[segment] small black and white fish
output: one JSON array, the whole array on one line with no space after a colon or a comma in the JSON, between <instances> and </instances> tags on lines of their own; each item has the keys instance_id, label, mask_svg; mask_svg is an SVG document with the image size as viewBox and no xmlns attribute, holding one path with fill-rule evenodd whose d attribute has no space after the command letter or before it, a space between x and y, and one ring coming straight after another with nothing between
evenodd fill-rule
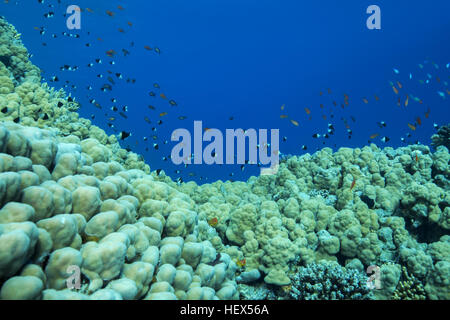
<instances>
[{"instance_id":1,"label":"small black and white fish","mask_svg":"<svg viewBox=\"0 0 450 320\"><path fill-rule=\"evenodd\" d=\"M377 123L380 128L386 127L386 123L383 121Z\"/></svg>"},{"instance_id":2,"label":"small black and white fish","mask_svg":"<svg viewBox=\"0 0 450 320\"><path fill-rule=\"evenodd\" d=\"M390 141L390 138L386 136L385 136L381 138L381 141L384 143L388 143L386 142Z\"/></svg>"},{"instance_id":3,"label":"small black and white fish","mask_svg":"<svg viewBox=\"0 0 450 320\"><path fill-rule=\"evenodd\" d=\"M124 140L129 137L133 135L129 132L123 131L118 134L118 138L121 140Z\"/></svg>"},{"instance_id":4,"label":"small black and white fish","mask_svg":"<svg viewBox=\"0 0 450 320\"><path fill-rule=\"evenodd\" d=\"M52 12L45 13L44 16L46 18L50 18L54 17L54 12L50 11Z\"/></svg>"},{"instance_id":5,"label":"small black and white fish","mask_svg":"<svg viewBox=\"0 0 450 320\"><path fill-rule=\"evenodd\" d=\"M104 92L108 91L112 91L112 86L108 84L104 84L101 88L100 90Z\"/></svg>"}]
</instances>

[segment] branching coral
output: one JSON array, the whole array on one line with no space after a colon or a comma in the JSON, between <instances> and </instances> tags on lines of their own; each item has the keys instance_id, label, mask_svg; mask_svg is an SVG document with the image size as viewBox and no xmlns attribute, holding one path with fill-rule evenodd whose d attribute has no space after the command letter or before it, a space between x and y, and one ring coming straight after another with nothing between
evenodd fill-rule
<instances>
[{"instance_id":1,"label":"branching coral","mask_svg":"<svg viewBox=\"0 0 450 320\"><path fill-rule=\"evenodd\" d=\"M406 267L402 267L402 275L401 279L398 284L396 289L393 294L393 300L423 300L428 299L423 285L421 281L417 279L414 275L409 275L408 271L407 271Z\"/></svg>"},{"instance_id":2,"label":"branching coral","mask_svg":"<svg viewBox=\"0 0 450 320\"><path fill-rule=\"evenodd\" d=\"M360 272L354 269L347 269L334 262L326 262L322 261L318 263L313 263L305 267L300 267L296 273L291 276L292 280L292 285L288 288L290 297L296 300L326 300L371 299L371 292L367 285L367 276Z\"/></svg>"}]
</instances>

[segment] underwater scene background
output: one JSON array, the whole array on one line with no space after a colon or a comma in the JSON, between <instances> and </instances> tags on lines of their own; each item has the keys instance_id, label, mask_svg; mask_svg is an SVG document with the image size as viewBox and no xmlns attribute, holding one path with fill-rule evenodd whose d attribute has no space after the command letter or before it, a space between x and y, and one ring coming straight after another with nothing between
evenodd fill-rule
<instances>
[{"instance_id":1,"label":"underwater scene background","mask_svg":"<svg viewBox=\"0 0 450 320\"><path fill-rule=\"evenodd\" d=\"M450 30L449 1L378 1L373 12L366 9L374 3L362 1L203 1L65 1L61 0L5 1L0 2L0 144L0 299L146 299L150 300L273 299L450 299L450 234L449 154L450 44L446 39ZM186 129L192 136L192 150L195 143L194 121L202 121L200 135L232 129L279 130L279 143L257 144L270 154L279 156L280 162L270 174L260 175L262 164L249 162L250 150L245 151L245 164L174 164L171 154L178 142L172 140L175 129ZM368 28L372 14L380 29ZM78 17L80 26L68 28Z\"/></svg>"}]
</instances>

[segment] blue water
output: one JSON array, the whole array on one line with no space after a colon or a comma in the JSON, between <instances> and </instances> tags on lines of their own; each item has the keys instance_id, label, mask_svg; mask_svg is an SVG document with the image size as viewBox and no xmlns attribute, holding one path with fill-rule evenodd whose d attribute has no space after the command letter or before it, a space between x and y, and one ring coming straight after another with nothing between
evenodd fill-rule
<instances>
[{"instance_id":1,"label":"blue water","mask_svg":"<svg viewBox=\"0 0 450 320\"><path fill-rule=\"evenodd\" d=\"M397 147L418 142L428 145L435 130L433 124L441 125L449 122L449 83L450 43L447 38L450 33L450 2L446 0L420 1L306 1L227 0L91 1L27 1L0 3L0 11L21 33L24 44L33 55L32 62L41 68L46 80L57 74L59 81L50 84L60 89L69 80L67 91L81 103L80 116L90 119L94 114L93 122L111 135L124 130L133 134L120 145L143 155L153 170L162 169L174 179L181 177L186 181L208 182L220 179L244 180L259 173L258 166L222 165L205 165L177 166L161 158L169 156L175 143L170 141L171 132L177 128L193 129L193 120L201 120L204 127L221 129L280 129L280 152L287 154L311 153L323 147L361 147L368 144L371 135L380 134L371 141L382 147L387 146ZM81 31L67 30L64 14L68 4L76 4L83 8L89 7L93 12L83 10ZM376 3L381 9L381 30L367 30L366 25L366 7ZM111 92L99 91L103 84L107 83L108 70L112 71L115 84ZM311 137L314 133L325 134L331 122L336 132L328 139ZM128 106L127 120L109 108L113 106ZM80 67L77 71L59 71L65 64ZM143 46L160 47L160 54L147 50ZM113 49L118 53L113 59L106 56L106 51ZM109 116L114 118L115 131L107 125ZM94 98L102 107L102 111L88 102ZM79 38L63 36L62 32L80 34ZM56 12L53 18L43 17L49 11ZM389 82L393 82L400 93L396 95ZM345 94L349 96L348 105L342 106ZM123 80L116 79L114 73L123 73ZM173 107L167 102L174 99L179 106ZM410 96L408 107L404 105L406 94ZM386 121L386 128L378 127L380 121ZM386 144L380 140L385 136L391 138ZM106 9L115 12L113 17L106 14ZM42 36L36 28L46 27ZM415 102L412 97L419 97L424 103ZM126 57L122 52L123 48L131 52ZM149 97L149 91L155 91L156 97ZM300 126L292 125L290 119L296 120ZM159 146L159 151L152 148L155 141ZM136 79L135 83L127 83L127 78ZM152 121L151 125L143 120L146 116ZM161 89L154 89L153 83L158 83ZM288 119L279 118L281 114L289 115ZM408 126L408 122L417 128L413 131ZM94 63L97 58L102 59L102 64ZM167 96L167 100L160 98L161 92ZM110 98L117 98L117 103L111 103ZM153 105L157 110L150 110L147 105ZM347 129L353 131L350 140ZM90 91L86 89L89 84L94 88ZM91 61L95 67L86 67ZM399 97L402 106L396 105ZM429 80L422 84L418 80Z\"/></svg>"}]
</instances>

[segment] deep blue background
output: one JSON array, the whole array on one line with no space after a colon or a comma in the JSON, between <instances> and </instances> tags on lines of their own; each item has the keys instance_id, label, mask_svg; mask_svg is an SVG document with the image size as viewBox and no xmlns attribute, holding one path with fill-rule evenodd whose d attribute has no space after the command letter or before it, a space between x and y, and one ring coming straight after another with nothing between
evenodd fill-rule
<instances>
[{"instance_id":1,"label":"deep blue background","mask_svg":"<svg viewBox=\"0 0 450 320\"><path fill-rule=\"evenodd\" d=\"M22 34L23 42L33 56L32 61L44 71L43 76L48 79L56 74L61 81L51 84L59 88L67 80L78 88L66 88L82 105L79 113L84 117L96 116L92 122L111 134L115 132L107 126L107 117L115 116L115 129L131 131L133 136L122 142L123 146L143 155L153 170L162 167L170 177L200 182L229 179L232 171L234 180L242 180L259 173L259 168L248 166L241 172L240 166L176 166L161 158L169 155L174 144L170 142L170 134L174 129L182 127L192 130L194 120L202 120L205 127L219 128L224 132L226 128L279 128L281 137L287 137L287 142L280 142L282 154L311 153L322 147L361 147L368 144L369 136L379 133L373 142L380 146L402 146L401 140L408 132L413 135L406 142L429 144L434 129L432 123L443 124L449 121L449 97L444 81L449 82L450 69L446 66L450 61L450 0L420 1L363 1L231 0L86 1L49 1L26 0L0 4L0 11ZM80 38L63 37L61 33L67 30L63 14L69 3L91 8L94 12L83 11ZM367 30L366 25L366 8L373 3L381 7L382 30ZM107 70L123 73L124 80L117 80L112 92L103 93L99 89L107 80ZM116 98L118 107L129 105L128 120L110 110L112 97ZM326 133L328 123L332 123L337 131L331 139L313 139L313 133ZM398 96L393 91L388 81L400 81L403 86ZM157 127L159 150L153 150L152 127ZM408 108L403 105L407 94L421 98L423 105L410 99ZM76 72L58 70L64 64L80 66ZM160 92L177 102L178 106L174 107L159 97ZM418 115L423 123L413 132L407 124L414 124ZM282 113L299 122L298 128L288 120L279 118ZM161 48L161 54L143 49L145 45ZM85 66L99 57L104 62L91 68ZM89 101L94 98L103 106L103 110L96 109ZM105 52L113 48L118 54L113 59L107 57ZM345 93L349 96L349 105L341 109ZM42 15L53 10L56 15L48 20ZM431 77L428 84L419 84L419 79L426 80L428 73ZM382 130L376 124L384 120L388 126ZM351 128L353 135L348 140L346 124ZM45 27L47 31L41 36L36 28ZM379 140L386 135L391 139L387 144ZM127 78L137 79L135 84L126 83ZM115 12L114 18L107 15L106 9ZM122 47L131 52L124 58ZM156 99L149 96L150 90L157 94ZM148 110L147 105L156 106L156 111ZM152 125L144 121L145 115L151 119ZM155 82L162 87L158 90L152 87ZM307 145L308 151L301 151L301 145ZM438 91L445 92L445 98L438 96ZM310 116L305 113L305 106L311 110ZM160 112L169 112L165 117L159 117ZM102 80L95 76L100 73L105 76ZM401 96L402 106L395 104ZM187 120L179 120L178 116L187 116ZM367 105L362 101L364 97L370 101ZM424 115L429 108L429 119ZM85 90L91 84L93 91ZM155 124L161 118L163 125ZM119 11L118 4L126 9ZM374 94L381 99L375 102ZM285 111L279 110L285 104Z\"/></svg>"}]
</instances>

